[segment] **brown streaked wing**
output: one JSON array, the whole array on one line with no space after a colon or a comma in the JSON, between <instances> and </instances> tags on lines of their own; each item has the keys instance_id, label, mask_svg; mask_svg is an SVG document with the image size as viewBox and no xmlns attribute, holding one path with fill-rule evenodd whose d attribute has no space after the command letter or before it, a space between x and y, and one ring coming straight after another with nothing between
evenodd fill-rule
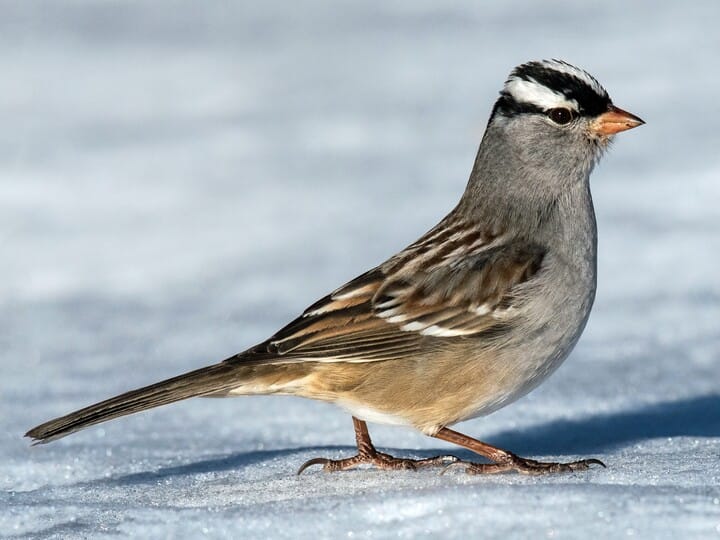
<instances>
[{"instance_id":1,"label":"brown streaked wing","mask_svg":"<svg viewBox=\"0 0 720 540\"><path fill-rule=\"evenodd\" d=\"M352 281L309 307L303 314L270 338L266 345L266 350L279 356L278 361L290 361L302 359L322 361L372 361L394 359L414 355L419 352L421 337L415 334L402 331L396 326L376 316L372 306L372 300L377 290L386 280L385 274L377 267Z\"/></svg>"},{"instance_id":2,"label":"brown streaked wing","mask_svg":"<svg viewBox=\"0 0 720 540\"><path fill-rule=\"evenodd\" d=\"M376 316L398 325L402 331L416 332L425 336L445 337L464 336L477 334L499 324L498 314L512 305L514 289L534 276L540 269L545 252L543 248L535 244L515 241L509 244L486 244L484 248L473 254L464 253L444 261L437 259L428 261L427 266L406 276L400 272L393 278L388 278L376 294L373 303Z\"/></svg>"},{"instance_id":3,"label":"brown streaked wing","mask_svg":"<svg viewBox=\"0 0 720 540\"><path fill-rule=\"evenodd\" d=\"M539 245L525 242L502 242L500 237L483 238L471 230L464 234L445 235L439 243L414 244L409 249L415 250L415 257L407 259L404 252L353 280L312 305L300 316L259 346L238 357L238 361L288 362L308 360L336 362L361 362L391 359L416 355L427 339L477 335L486 331L498 331L506 322L499 316L512 305L514 289L534 276L540 269L545 252Z\"/></svg>"}]
</instances>

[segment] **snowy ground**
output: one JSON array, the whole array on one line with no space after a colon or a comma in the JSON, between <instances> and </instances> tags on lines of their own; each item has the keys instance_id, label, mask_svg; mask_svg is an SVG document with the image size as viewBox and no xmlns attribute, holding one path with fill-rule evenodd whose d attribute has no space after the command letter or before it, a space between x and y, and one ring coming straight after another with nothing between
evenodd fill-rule
<instances>
[{"instance_id":1,"label":"snowy ground","mask_svg":"<svg viewBox=\"0 0 720 540\"><path fill-rule=\"evenodd\" d=\"M666 8L655 2L606 2L590 8L575 2L466 2L291 3L275 2L3 2L0 23L0 437L0 536L24 538L126 537L305 538L467 537L510 538L720 538L720 140L719 3L713 0ZM535 393L488 418L467 422L458 429L527 455L555 459L601 457L609 468L555 477L469 477L460 473L362 471L294 476L298 464L315 455L349 456L353 441L350 417L328 405L287 398L193 400L103 425L46 446L31 448L21 435L32 425L103 398L223 358L264 338L329 289L385 258L431 226L459 198L496 91L514 64L541 57L561 57L588 69L606 85L617 104L642 116L648 125L621 136L593 178L601 241L598 299L588 329L568 363ZM450 448L406 430L370 426L378 445L399 453L424 456Z\"/></svg>"}]
</instances>

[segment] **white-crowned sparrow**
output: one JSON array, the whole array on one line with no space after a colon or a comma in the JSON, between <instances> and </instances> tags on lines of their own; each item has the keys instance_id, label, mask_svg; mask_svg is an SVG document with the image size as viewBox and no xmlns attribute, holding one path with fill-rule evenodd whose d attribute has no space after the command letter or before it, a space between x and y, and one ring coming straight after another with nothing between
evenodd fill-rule
<instances>
[{"instance_id":1,"label":"white-crowned sparrow","mask_svg":"<svg viewBox=\"0 0 720 540\"><path fill-rule=\"evenodd\" d=\"M529 62L513 69L492 111L465 193L456 207L441 222L409 247L310 306L303 314L261 344L219 363L106 400L33 428L26 435L42 443L110 419L194 396L230 396L264 394L287 394L334 402L352 413L359 454L343 460L315 459L303 465L322 464L327 471L347 469L365 462L383 468L412 468L458 462L452 455L420 460L395 458L374 450L365 421L412 426L428 435L463 446L489 459L491 463L464 463L470 473L491 473L510 470L537 473L584 469L600 461L591 459L569 463L542 463L520 457L448 429L453 423L493 412L529 392L555 370L571 351L586 324L596 291L596 225L589 185L590 173L614 134L643 124L639 118L614 106L604 88L590 74L560 60Z\"/></svg>"}]
</instances>

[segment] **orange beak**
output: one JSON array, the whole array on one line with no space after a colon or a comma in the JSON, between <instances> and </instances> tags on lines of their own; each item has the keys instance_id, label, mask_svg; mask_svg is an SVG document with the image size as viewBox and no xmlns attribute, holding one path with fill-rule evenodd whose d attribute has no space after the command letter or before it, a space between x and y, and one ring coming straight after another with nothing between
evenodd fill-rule
<instances>
[{"instance_id":1,"label":"orange beak","mask_svg":"<svg viewBox=\"0 0 720 540\"><path fill-rule=\"evenodd\" d=\"M611 104L607 111L598 116L591 124L590 129L598 134L608 136L639 126L645 123L642 119Z\"/></svg>"}]
</instances>

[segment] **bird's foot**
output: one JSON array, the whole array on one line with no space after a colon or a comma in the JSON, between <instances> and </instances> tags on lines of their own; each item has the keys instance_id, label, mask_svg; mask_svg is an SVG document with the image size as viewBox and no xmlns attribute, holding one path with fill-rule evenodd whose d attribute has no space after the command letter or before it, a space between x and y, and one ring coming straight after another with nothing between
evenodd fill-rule
<instances>
[{"instance_id":1,"label":"bird's foot","mask_svg":"<svg viewBox=\"0 0 720 540\"><path fill-rule=\"evenodd\" d=\"M463 461L458 460L450 465L454 468L464 466L466 473L475 475L482 474L494 474L513 471L523 474L532 475L537 475L578 471L589 469L591 465L599 465L605 468L606 466L602 461L593 458L566 463L552 462L543 462L525 458L509 453L507 458L499 462L486 464Z\"/></svg>"},{"instance_id":2,"label":"bird's foot","mask_svg":"<svg viewBox=\"0 0 720 540\"><path fill-rule=\"evenodd\" d=\"M422 459L417 459L397 458L385 453L379 452L373 449L372 451L360 452L356 455L347 459L334 460L320 457L309 460L300 467L297 473L299 475L303 473L306 469L314 465L322 465L325 472L333 472L342 471L354 468L361 465L370 465L382 470L416 470L422 468L438 466L443 467L461 461L455 456L449 455L445 455Z\"/></svg>"}]
</instances>

